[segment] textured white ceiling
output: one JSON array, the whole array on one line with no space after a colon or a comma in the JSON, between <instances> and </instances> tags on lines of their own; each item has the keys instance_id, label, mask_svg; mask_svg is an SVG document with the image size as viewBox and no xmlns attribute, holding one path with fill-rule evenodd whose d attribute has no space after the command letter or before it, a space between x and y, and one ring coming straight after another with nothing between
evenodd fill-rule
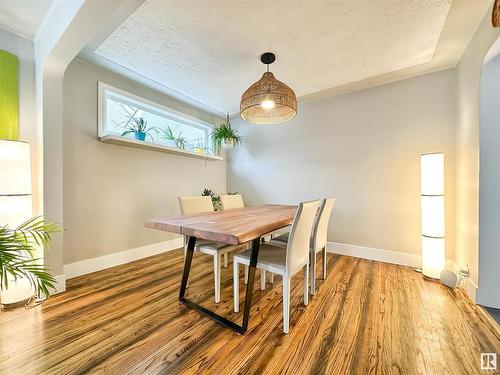
<instances>
[{"instance_id":1,"label":"textured white ceiling","mask_svg":"<svg viewBox=\"0 0 500 375\"><path fill-rule=\"evenodd\" d=\"M47 15L53 0L0 0L0 27L7 29L30 39L34 38L38 29L42 24L45 17Z\"/></svg>"},{"instance_id":2,"label":"textured white ceiling","mask_svg":"<svg viewBox=\"0 0 500 375\"><path fill-rule=\"evenodd\" d=\"M376 0L246 1L224 0L215 1L171 0L147 0L98 47L94 53L219 111L237 111L241 94L250 84L259 79L265 68L258 59L261 53L272 50L277 56L277 61L270 68L278 78L293 88L298 97L428 62L432 59L451 4L451 0Z\"/></svg>"}]
</instances>

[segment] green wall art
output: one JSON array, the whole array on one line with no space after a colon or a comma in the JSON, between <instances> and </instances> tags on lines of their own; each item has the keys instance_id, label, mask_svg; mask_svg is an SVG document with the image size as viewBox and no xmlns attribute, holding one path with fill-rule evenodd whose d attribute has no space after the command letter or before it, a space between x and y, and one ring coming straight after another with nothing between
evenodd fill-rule
<instances>
[{"instance_id":1,"label":"green wall art","mask_svg":"<svg viewBox=\"0 0 500 375\"><path fill-rule=\"evenodd\" d=\"M19 65L17 56L14 55L3 50L0 50L0 139L18 139L18 125L19 103L18 65Z\"/></svg>"}]
</instances>

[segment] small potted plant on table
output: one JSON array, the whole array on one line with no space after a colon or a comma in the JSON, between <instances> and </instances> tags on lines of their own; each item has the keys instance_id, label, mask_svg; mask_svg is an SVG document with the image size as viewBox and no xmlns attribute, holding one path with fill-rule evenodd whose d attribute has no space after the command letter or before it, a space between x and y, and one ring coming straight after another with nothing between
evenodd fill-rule
<instances>
[{"instance_id":1,"label":"small potted plant on table","mask_svg":"<svg viewBox=\"0 0 500 375\"><path fill-rule=\"evenodd\" d=\"M212 203L214 207L215 210L218 211L222 209L222 205L221 203L220 196L218 195L216 195L215 191L211 190L212 189L205 188L201 194L203 196L207 196L211 197Z\"/></svg>"}]
</instances>

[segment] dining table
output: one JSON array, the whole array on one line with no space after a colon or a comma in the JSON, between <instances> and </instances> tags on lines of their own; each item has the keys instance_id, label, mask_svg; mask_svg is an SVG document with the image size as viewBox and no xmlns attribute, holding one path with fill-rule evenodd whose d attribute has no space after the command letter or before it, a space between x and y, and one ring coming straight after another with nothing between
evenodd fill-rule
<instances>
[{"instance_id":1,"label":"dining table","mask_svg":"<svg viewBox=\"0 0 500 375\"><path fill-rule=\"evenodd\" d=\"M258 260L259 248L263 237L275 231L288 226L292 223L297 207L293 205L266 204L226 210L182 215L159 219L146 220L145 227L183 235L185 236L187 245L185 253L184 266L179 291L179 301L185 305L196 310L223 325L241 334L247 331L250 315L254 285L256 267ZM202 306L186 297L186 291L195 247L197 239L201 239L235 245L251 244L250 253L250 260L242 323L238 324Z\"/></svg>"}]
</instances>

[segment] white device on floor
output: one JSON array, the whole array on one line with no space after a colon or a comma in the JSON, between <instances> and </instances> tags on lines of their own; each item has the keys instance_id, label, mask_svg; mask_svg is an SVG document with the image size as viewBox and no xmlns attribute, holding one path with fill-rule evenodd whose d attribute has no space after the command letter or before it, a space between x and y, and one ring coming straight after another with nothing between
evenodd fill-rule
<instances>
[{"instance_id":1,"label":"white device on floor","mask_svg":"<svg viewBox=\"0 0 500 375\"><path fill-rule=\"evenodd\" d=\"M458 277L456 273L449 271L443 270L440 275L440 280L442 284L447 286L451 288L453 288L457 287L458 283Z\"/></svg>"}]
</instances>

